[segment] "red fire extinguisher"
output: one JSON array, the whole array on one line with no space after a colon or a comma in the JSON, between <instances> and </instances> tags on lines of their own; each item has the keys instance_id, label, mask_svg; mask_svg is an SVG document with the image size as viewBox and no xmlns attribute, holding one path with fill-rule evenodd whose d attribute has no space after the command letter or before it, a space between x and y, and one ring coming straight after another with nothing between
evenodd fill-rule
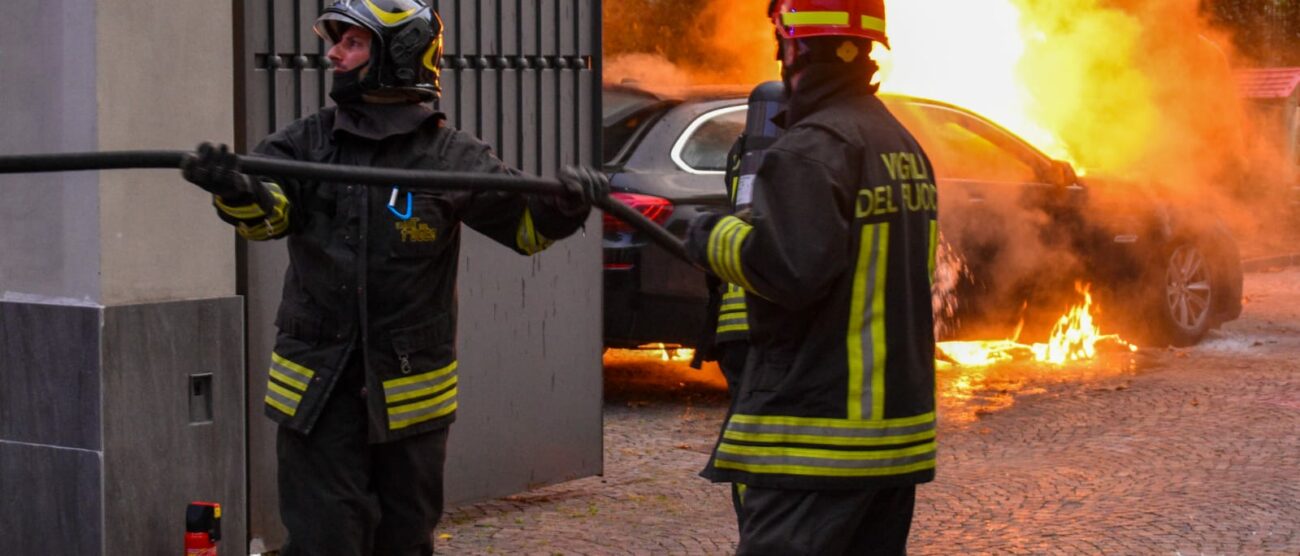
<instances>
[{"instance_id":1,"label":"red fire extinguisher","mask_svg":"<svg viewBox=\"0 0 1300 556\"><path fill-rule=\"evenodd\" d=\"M185 556L217 556L218 552L217 546L220 539L220 529L221 507L219 503L205 502L193 502L188 505L186 512Z\"/></svg>"}]
</instances>

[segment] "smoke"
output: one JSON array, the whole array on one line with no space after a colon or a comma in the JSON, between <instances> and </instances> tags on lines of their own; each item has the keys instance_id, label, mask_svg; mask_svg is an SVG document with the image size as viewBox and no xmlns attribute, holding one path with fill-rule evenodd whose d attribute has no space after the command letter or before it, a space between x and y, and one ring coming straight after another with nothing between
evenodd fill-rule
<instances>
[{"instance_id":1,"label":"smoke","mask_svg":"<svg viewBox=\"0 0 1300 556\"><path fill-rule=\"evenodd\" d=\"M1127 185L1113 194L1145 196L1154 194L1177 201L1186 211L1219 217L1252 249L1269 244L1280 248L1282 225L1290 216L1282 211L1294 176L1281 148L1286 134L1276 127L1278 121L1260 117L1239 95L1232 70L1250 63L1234 50L1231 36L1208 21L1196 0L1015 0L1021 11L1022 34L1029 43L1017 68L1027 95L1032 119L1053 132L1071 158L1084 167L1122 178Z\"/></svg>"},{"instance_id":2,"label":"smoke","mask_svg":"<svg viewBox=\"0 0 1300 556\"><path fill-rule=\"evenodd\" d=\"M603 3L604 30L604 81L617 84L629 78L646 88L669 89L693 85L752 84L779 77L779 67L775 60L775 44L771 24L765 15L766 3L752 0L608 0Z\"/></svg>"}]
</instances>

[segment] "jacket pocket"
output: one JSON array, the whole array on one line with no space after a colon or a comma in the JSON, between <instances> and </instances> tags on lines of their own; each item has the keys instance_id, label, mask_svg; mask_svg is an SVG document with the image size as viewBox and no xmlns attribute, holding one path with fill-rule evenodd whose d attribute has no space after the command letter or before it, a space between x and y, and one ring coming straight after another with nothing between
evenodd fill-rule
<instances>
[{"instance_id":1,"label":"jacket pocket","mask_svg":"<svg viewBox=\"0 0 1300 556\"><path fill-rule=\"evenodd\" d=\"M391 334L392 347L396 357L396 369L386 369L381 372L389 429L395 431L452 414L457 406L457 390L458 378L454 347L455 340L450 315L442 314L427 322L416 326L394 330Z\"/></svg>"},{"instance_id":2,"label":"jacket pocket","mask_svg":"<svg viewBox=\"0 0 1300 556\"><path fill-rule=\"evenodd\" d=\"M442 197L424 192L410 192L406 197L399 192L398 198L390 208L390 234L391 256L395 258L413 258L432 257L444 250L453 221L453 206L450 201Z\"/></svg>"}]
</instances>

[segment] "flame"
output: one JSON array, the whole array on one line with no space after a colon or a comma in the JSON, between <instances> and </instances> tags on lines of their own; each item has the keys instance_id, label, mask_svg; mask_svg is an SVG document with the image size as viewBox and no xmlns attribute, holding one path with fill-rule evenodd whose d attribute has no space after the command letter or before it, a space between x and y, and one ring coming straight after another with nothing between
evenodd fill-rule
<instances>
[{"instance_id":1,"label":"flame","mask_svg":"<svg viewBox=\"0 0 1300 556\"><path fill-rule=\"evenodd\" d=\"M1058 319L1047 342L1027 344L1018 341L1024 323L1023 318L1010 338L1002 340L952 341L938 342L937 347L943 358L960 367L983 367L1012 361L1031 360L1041 363L1062 366L1072 362L1095 359L1100 345L1112 345L1135 353L1139 348L1115 334L1103 334L1092 313L1094 303L1090 292L1091 284L1076 283L1076 290L1083 298L1082 302L1073 306Z\"/></svg>"},{"instance_id":2,"label":"flame","mask_svg":"<svg viewBox=\"0 0 1300 556\"><path fill-rule=\"evenodd\" d=\"M1033 117L1026 109L1032 99L1020 80L1018 69L1028 47L1023 31L1021 10L1009 0L910 0L887 3L891 49L875 48L873 56L881 66L879 77L882 91L932 98L953 103L982 114L1019 135L1055 157L1067 159L1068 153L1060 140Z\"/></svg>"},{"instance_id":3,"label":"flame","mask_svg":"<svg viewBox=\"0 0 1300 556\"><path fill-rule=\"evenodd\" d=\"M1109 341L1114 342L1136 352L1136 347L1122 340L1116 335L1103 335L1099 327L1095 324L1091 311L1093 303L1089 285L1076 284L1076 291L1083 295L1085 300L1083 304L1074 306L1058 320L1047 343L1033 345L1032 350L1036 361L1059 365L1072 361L1096 358L1098 343Z\"/></svg>"},{"instance_id":4,"label":"flame","mask_svg":"<svg viewBox=\"0 0 1300 556\"><path fill-rule=\"evenodd\" d=\"M694 356L694 349L684 348L677 345L670 345L661 342L641 345L637 349L652 357L656 357L662 361L669 362L688 362L692 360Z\"/></svg>"}]
</instances>

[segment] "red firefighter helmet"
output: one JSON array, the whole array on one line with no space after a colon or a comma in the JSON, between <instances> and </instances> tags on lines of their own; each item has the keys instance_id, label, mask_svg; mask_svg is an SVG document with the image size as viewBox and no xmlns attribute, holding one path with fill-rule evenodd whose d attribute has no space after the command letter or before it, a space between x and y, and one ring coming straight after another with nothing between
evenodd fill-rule
<instances>
[{"instance_id":1,"label":"red firefighter helmet","mask_svg":"<svg viewBox=\"0 0 1300 556\"><path fill-rule=\"evenodd\" d=\"M770 15L779 35L785 39L798 39L821 36L839 36L856 37L875 41L888 46L886 31L884 0L773 0Z\"/></svg>"}]
</instances>

